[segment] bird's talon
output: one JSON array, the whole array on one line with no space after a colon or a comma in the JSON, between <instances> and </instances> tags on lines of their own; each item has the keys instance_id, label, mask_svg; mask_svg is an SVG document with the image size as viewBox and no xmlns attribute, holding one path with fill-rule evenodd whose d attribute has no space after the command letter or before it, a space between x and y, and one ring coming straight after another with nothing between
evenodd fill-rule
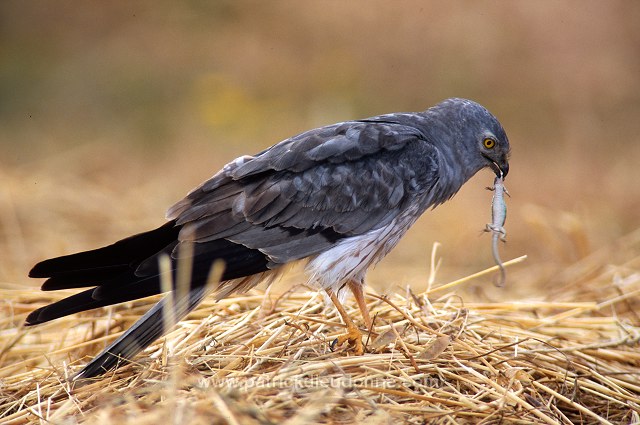
<instances>
[{"instance_id":1,"label":"bird's talon","mask_svg":"<svg viewBox=\"0 0 640 425\"><path fill-rule=\"evenodd\" d=\"M335 351L336 347L338 344L338 338L335 338L330 344L330 349L332 352Z\"/></svg>"},{"instance_id":2,"label":"bird's talon","mask_svg":"<svg viewBox=\"0 0 640 425\"><path fill-rule=\"evenodd\" d=\"M354 328L350 328L346 334L340 335L336 338L330 343L330 347L331 351L334 351L336 347L341 346L346 342L351 346L355 355L363 355L365 350L364 349L364 345L362 342L362 332L356 327L352 327Z\"/></svg>"}]
</instances>

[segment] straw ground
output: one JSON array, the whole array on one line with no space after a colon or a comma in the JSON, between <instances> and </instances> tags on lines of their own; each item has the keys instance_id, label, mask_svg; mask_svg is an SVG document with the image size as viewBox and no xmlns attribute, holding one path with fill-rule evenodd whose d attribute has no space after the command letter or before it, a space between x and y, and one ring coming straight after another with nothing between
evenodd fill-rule
<instances>
[{"instance_id":1,"label":"straw ground","mask_svg":"<svg viewBox=\"0 0 640 425\"><path fill-rule=\"evenodd\" d=\"M553 301L517 303L467 303L455 291L476 276L416 293L407 288L404 295L380 296L370 293L366 299L375 317L376 335L369 335L366 354L360 358L340 350L332 352L329 344L343 330L339 318L318 292L290 291L279 294L267 289L214 302L209 300L130 364L97 380L81 383L68 380L89 358L117 336L148 308L149 299L69 317L29 330L19 325L30 310L66 295L7 289L0 310L0 422L9 424L30 423L187 423L267 424L272 423L394 423L399 420L409 423L637 423L640 419L638 296L640 289L638 256L618 269L597 261L607 257L597 252L568 270L565 284L556 288ZM640 242L639 231L616 244L631 254ZM351 315L358 317L356 303L346 302Z\"/></svg>"}]
</instances>

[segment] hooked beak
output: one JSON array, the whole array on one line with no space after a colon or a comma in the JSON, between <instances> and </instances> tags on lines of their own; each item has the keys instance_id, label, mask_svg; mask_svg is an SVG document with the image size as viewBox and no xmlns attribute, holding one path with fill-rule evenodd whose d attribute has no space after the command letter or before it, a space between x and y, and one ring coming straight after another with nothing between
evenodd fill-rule
<instances>
[{"instance_id":1,"label":"hooked beak","mask_svg":"<svg viewBox=\"0 0 640 425\"><path fill-rule=\"evenodd\" d=\"M490 168L493 170L497 177L500 177L504 179L507 175L509 171L509 164L507 160L506 159L498 163L492 160L491 163Z\"/></svg>"}]
</instances>

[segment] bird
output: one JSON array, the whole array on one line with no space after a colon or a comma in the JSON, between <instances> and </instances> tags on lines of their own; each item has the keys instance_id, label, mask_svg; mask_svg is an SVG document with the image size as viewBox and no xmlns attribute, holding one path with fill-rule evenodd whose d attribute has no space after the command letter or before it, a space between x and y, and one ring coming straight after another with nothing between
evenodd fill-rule
<instances>
[{"instance_id":1,"label":"bird","mask_svg":"<svg viewBox=\"0 0 640 425\"><path fill-rule=\"evenodd\" d=\"M337 309L347 331L333 342L339 345L348 344L347 352L357 355L364 353L361 330L348 315L341 301L347 289L353 294L368 330L373 330L373 322L364 299L365 276L368 269L383 258L422 214L452 198L469 179L485 167L504 179L509 171L510 144L504 129L496 117L477 102L451 97L421 112L392 113L319 127L288 138L254 155L244 155L230 162L167 210L165 224L153 230L137 234L100 248L45 260L36 264L29 272L31 278L47 278L40 289L45 291L85 287L81 292L35 310L28 315L25 324L31 326L76 313L166 292L165 296L116 340L90 361L74 376L73 380L97 377L128 362L182 319L208 295L223 299L231 294L246 291L262 281L269 281L291 263L305 259L310 283L326 293ZM180 272L180 264L187 264L190 274L182 291L175 283ZM215 283L210 282L211 266L221 262L225 266ZM170 279L171 285L162 284L162 279Z\"/></svg>"}]
</instances>

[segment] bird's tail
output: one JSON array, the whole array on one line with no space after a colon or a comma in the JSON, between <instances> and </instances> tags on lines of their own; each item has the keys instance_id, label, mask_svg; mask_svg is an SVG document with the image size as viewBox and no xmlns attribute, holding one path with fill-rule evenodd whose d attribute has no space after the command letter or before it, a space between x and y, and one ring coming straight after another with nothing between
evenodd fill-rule
<instances>
[{"instance_id":1,"label":"bird's tail","mask_svg":"<svg viewBox=\"0 0 640 425\"><path fill-rule=\"evenodd\" d=\"M129 360L169 330L191 311L197 307L207 293L207 286L191 287L186 295L179 297L176 291L172 291L153 307L130 328L86 365L81 371L74 376L73 380L90 378L101 375L108 370L118 366L118 364Z\"/></svg>"},{"instance_id":2,"label":"bird's tail","mask_svg":"<svg viewBox=\"0 0 640 425\"><path fill-rule=\"evenodd\" d=\"M147 258L152 258L163 250L169 254L177 242L178 235L181 229L173 220L156 229L134 235L104 247L87 251L45 260L38 263L30 270L29 277L36 278L48 278L41 287L42 291L48 291L84 287L107 285L114 281L121 285L123 278L132 278L132 266L136 267Z\"/></svg>"},{"instance_id":3,"label":"bird's tail","mask_svg":"<svg viewBox=\"0 0 640 425\"><path fill-rule=\"evenodd\" d=\"M46 260L35 265L29 273L30 277L44 277L48 278L43 284L41 289L45 291L87 287L91 288L34 311L27 316L25 323L28 327L79 312L137 299L160 293L160 276L156 258L162 254L168 254L175 247L180 228L175 226L175 222L170 222L160 227L148 232L138 234L101 248ZM153 266L154 270L141 274L136 269L146 259Z\"/></svg>"},{"instance_id":4,"label":"bird's tail","mask_svg":"<svg viewBox=\"0 0 640 425\"><path fill-rule=\"evenodd\" d=\"M206 284L212 264L217 260L223 261L226 267L220 281L239 278L266 271L268 261L265 255L259 251L223 239L194 244L189 252L183 252L182 248L189 244L179 243L178 238L180 227L171 221L157 229L129 237L106 247L50 259L37 263L29 273L30 277L48 277L41 287L45 291L86 287L91 288L36 310L28 315L25 322L27 326L39 324L75 313L146 297L168 291L161 288L162 279L167 278L176 282L177 267L181 259L190 258L191 279L190 286L197 287ZM158 266L158 259L164 255L172 257L171 269L163 273Z\"/></svg>"},{"instance_id":5,"label":"bird's tail","mask_svg":"<svg viewBox=\"0 0 640 425\"><path fill-rule=\"evenodd\" d=\"M268 271L268 258L260 251L223 239L199 243L178 241L180 227L173 221L154 230L129 237L106 247L47 260L36 264L30 272L30 277L46 277L42 290L53 290L86 287L93 287L38 309L29 314L25 322L28 327L75 313L167 292L170 293L83 369L75 378L87 378L99 375L115 366L121 361L130 359L165 333L199 304L211 286L223 296L237 289L245 290L258 281L249 277ZM211 277L217 261L225 266L218 267L217 278ZM160 267L163 257L167 260L166 267ZM234 279L239 280L231 285L228 281ZM225 285L215 284L225 281Z\"/></svg>"}]
</instances>

